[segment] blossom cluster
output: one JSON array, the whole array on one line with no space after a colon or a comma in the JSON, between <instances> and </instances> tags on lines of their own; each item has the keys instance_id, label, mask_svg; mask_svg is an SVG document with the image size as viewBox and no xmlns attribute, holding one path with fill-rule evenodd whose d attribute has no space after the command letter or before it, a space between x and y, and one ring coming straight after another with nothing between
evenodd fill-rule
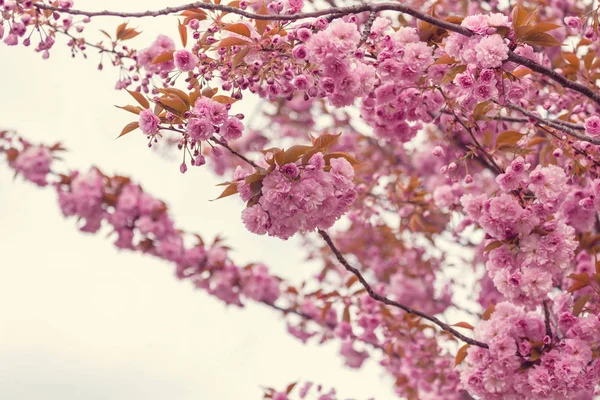
<instances>
[{"instance_id":1,"label":"blossom cluster","mask_svg":"<svg viewBox=\"0 0 600 400\"><path fill-rule=\"evenodd\" d=\"M521 304L536 305L546 298L552 286L561 282L566 271L570 268L577 245L574 228L566 224L563 219L555 219L554 216L560 212L560 207L570 189L564 169L554 165L543 167L539 166L528 174L529 165L519 156L511 164L504 173L499 175L496 179L503 193L488 199L485 194L475 196L465 195L461 200L466 214L481 226L490 239L490 247L486 268L496 287L507 299ZM536 200L532 202L526 202L511 192L528 188Z\"/></svg>"},{"instance_id":2,"label":"blossom cluster","mask_svg":"<svg viewBox=\"0 0 600 400\"><path fill-rule=\"evenodd\" d=\"M480 322L475 330L475 337L489 344L489 350L478 347L469 347L466 364L461 371L461 380L470 393L488 399L526 398L531 399L570 399L589 398L600 376L600 360L592 354L600 342L600 321L596 315L582 316L578 317L572 314L572 301L569 295L561 295L555 299L553 310L554 317L558 319L558 330L554 329L535 311L527 312L522 308L506 302L497 305L489 320Z\"/></svg>"},{"instance_id":3,"label":"blossom cluster","mask_svg":"<svg viewBox=\"0 0 600 400\"><path fill-rule=\"evenodd\" d=\"M243 210L242 215L243 222L249 231L262 235L266 233L286 240L299 231L309 232L317 228L326 229L332 226L337 219L343 215L356 198L357 194L353 186L354 168L345 158L331 158L327 164L322 153L317 153L312 156L307 164L287 163L270 172L262 181L259 194L253 191L252 184L244 182L247 175L240 169L236 177L241 198L245 201L258 197L257 202Z\"/></svg>"},{"instance_id":4,"label":"blossom cluster","mask_svg":"<svg viewBox=\"0 0 600 400\"><path fill-rule=\"evenodd\" d=\"M473 36L469 37L456 33L452 32L444 42L444 48L447 54L457 60L461 60L466 64L471 64L483 69L500 67L504 61L508 58L508 46L506 40L499 34L495 33L499 27L510 27L508 17L502 14L496 13L492 13L487 15L480 14L467 16L461 23L461 26L466 28L473 32Z\"/></svg>"}]
</instances>

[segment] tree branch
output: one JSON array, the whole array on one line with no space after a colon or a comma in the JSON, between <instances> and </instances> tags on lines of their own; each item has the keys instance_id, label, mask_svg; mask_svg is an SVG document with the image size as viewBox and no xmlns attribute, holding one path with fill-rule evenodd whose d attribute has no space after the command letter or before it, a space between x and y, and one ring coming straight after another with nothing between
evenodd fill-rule
<instances>
[{"instance_id":1,"label":"tree branch","mask_svg":"<svg viewBox=\"0 0 600 400\"><path fill-rule=\"evenodd\" d=\"M81 15L90 17L109 16L128 18L154 17L168 15L195 8L212 11L222 11L257 20L280 21L294 21L325 16L332 16L339 18L346 15L367 12L395 11L410 15L416 18L430 23L441 28L468 36L474 35L470 30L459 25L444 21L400 3L368 3L342 7L332 7L328 9L310 12L285 15L266 15L253 13L233 7L217 4L197 2L175 7L169 7L153 11L134 12L102 11L89 11L73 9L64 9L49 5L36 3L32 6L37 8L74 15Z\"/></svg>"},{"instance_id":2,"label":"tree branch","mask_svg":"<svg viewBox=\"0 0 600 400\"><path fill-rule=\"evenodd\" d=\"M153 11L134 12L102 11L89 11L73 9L64 9L49 5L36 3L32 6L41 9L73 15L81 15L90 17L107 16L113 16L127 18L133 18L154 17L173 14L194 8L212 11L222 11L256 20L279 21L295 21L303 19L327 16L334 18L339 18L346 15L366 12L377 13L383 11L394 11L409 15L438 27L469 37L475 35L472 31L462 26L439 19L401 3L368 3L342 7L332 7L328 9L310 12L284 15L268 15L258 14L225 5L200 2L194 2L182 6L170 7ZM600 105L600 94L584 85L570 80L553 70L545 67L531 60L509 51L508 60L524 66L550 78L564 87L582 94Z\"/></svg>"},{"instance_id":3,"label":"tree branch","mask_svg":"<svg viewBox=\"0 0 600 400\"><path fill-rule=\"evenodd\" d=\"M435 317L404 305L381 295L376 292L365 279L358 269L349 264L348 262L337 248L328 234L322 230L318 230L318 232L328 245L331 250L334 254L339 262L343 265L346 270L355 275L366 290L370 297L385 304L399 308L410 314L416 315L432 322L459 339L469 344L484 348L490 348L487 344L476 340L462 334L447 324Z\"/></svg>"},{"instance_id":4,"label":"tree branch","mask_svg":"<svg viewBox=\"0 0 600 400\"><path fill-rule=\"evenodd\" d=\"M504 106L520 112L525 115L541 124L549 126L553 128L561 131L573 137L583 141L591 143L591 144L600 145L600 139L591 137L578 132L574 129L570 127L571 123L566 123L549 120L545 119L514 104L507 102ZM584 128L576 125L576 129L581 130L586 128Z\"/></svg>"},{"instance_id":5,"label":"tree branch","mask_svg":"<svg viewBox=\"0 0 600 400\"><path fill-rule=\"evenodd\" d=\"M521 56L509 50L508 60L524 66L549 78L555 81L564 87L580 93L594 101L595 103L600 105L600 93L597 92L582 84L570 80L553 70L546 68L532 60Z\"/></svg>"}]
</instances>

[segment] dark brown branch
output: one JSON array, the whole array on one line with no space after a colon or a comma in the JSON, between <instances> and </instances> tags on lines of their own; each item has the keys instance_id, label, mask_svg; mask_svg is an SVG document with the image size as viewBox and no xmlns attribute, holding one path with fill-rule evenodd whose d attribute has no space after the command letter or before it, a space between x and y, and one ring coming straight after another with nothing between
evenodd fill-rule
<instances>
[{"instance_id":1,"label":"dark brown branch","mask_svg":"<svg viewBox=\"0 0 600 400\"><path fill-rule=\"evenodd\" d=\"M416 315L422 318L432 322L444 330L450 333L457 338L469 344L488 349L490 347L486 344L478 341L462 334L447 324L435 317L424 313L418 310L409 307L383 296L377 293L365 279L358 269L349 264L348 262L337 248L328 234L322 230L317 231L325 241L338 260L344 267L349 272L356 276L371 298L382 303L399 308L410 314Z\"/></svg>"},{"instance_id":2,"label":"dark brown branch","mask_svg":"<svg viewBox=\"0 0 600 400\"><path fill-rule=\"evenodd\" d=\"M357 14L365 12L377 13L383 11L394 11L407 14L438 27L470 37L474 35L472 31L462 26L439 19L401 3L368 3L342 7L333 7L324 10L286 15L265 15L253 13L233 7L217 4L197 2L184 5L152 11L135 12L99 11L95 12L73 9L64 9L44 4L33 4L38 9L43 9L75 15L82 15L90 17L103 16L113 16L127 18L155 17L172 14L195 8L212 11L222 11L257 20L280 21L295 21L303 19L327 16L331 19L338 18L351 14ZM570 80L555 71L510 51L508 60L524 66L534 71L546 76L567 88L582 94L600 105L600 94L584 85Z\"/></svg>"},{"instance_id":3,"label":"dark brown branch","mask_svg":"<svg viewBox=\"0 0 600 400\"><path fill-rule=\"evenodd\" d=\"M35 8L60 12L72 15L82 15L90 17L109 16L128 18L154 17L172 14L195 8L212 11L222 11L257 20L280 21L293 21L310 18L315 18L325 16L332 16L339 18L346 15L367 12L377 13L383 11L395 11L410 15L416 18L430 23L441 28L468 36L474 35L470 30L459 25L444 21L400 3L368 3L327 9L318 11L285 15L268 15L258 14L219 4L200 2L195 2L184 5L152 11L135 12L101 11L88 11L72 9L64 9L44 4L34 4Z\"/></svg>"},{"instance_id":4,"label":"dark brown branch","mask_svg":"<svg viewBox=\"0 0 600 400\"><path fill-rule=\"evenodd\" d=\"M552 330L550 324L550 315L548 307L547 302L545 299L543 302L544 315L545 319L545 323L546 335L552 338Z\"/></svg>"},{"instance_id":5,"label":"dark brown branch","mask_svg":"<svg viewBox=\"0 0 600 400\"><path fill-rule=\"evenodd\" d=\"M260 168L257 164L240 153L232 148L227 144L214 136L213 136L209 139L212 141L227 149L227 150L255 168L260 170Z\"/></svg>"},{"instance_id":6,"label":"dark brown branch","mask_svg":"<svg viewBox=\"0 0 600 400\"><path fill-rule=\"evenodd\" d=\"M524 66L549 78L555 81L564 87L580 93L594 101L595 103L600 105L600 93L582 84L570 80L553 70L544 67L534 61L516 54L510 50L508 60Z\"/></svg>"}]
</instances>

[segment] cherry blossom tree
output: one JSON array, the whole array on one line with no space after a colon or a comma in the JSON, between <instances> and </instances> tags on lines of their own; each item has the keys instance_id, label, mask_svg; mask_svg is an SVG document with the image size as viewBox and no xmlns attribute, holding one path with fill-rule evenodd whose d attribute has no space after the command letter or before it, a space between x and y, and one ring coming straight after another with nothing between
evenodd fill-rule
<instances>
[{"instance_id":1,"label":"cherry blossom tree","mask_svg":"<svg viewBox=\"0 0 600 400\"><path fill-rule=\"evenodd\" d=\"M176 276L234 307L257 301L285 317L288 332L302 341L339 341L346 366L359 369L366 359L375 359L394 380L397 395L409 399L593 399L600 382L600 263L597 259L600 235L600 108L599 5L581 0L373 2L280 0L205 1L141 12L85 11L69 1L0 0L0 37L7 46L30 46L46 60L56 45L67 45L75 56L100 57L98 68L112 67L119 72L115 96L123 112L134 114L131 124L115 128L115 136L134 135L142 147L179 154L181 174L192 168L210 168L225 181L214 197L238 196L240 223L251 234L272 236L274 241L302 235L307 256L323 264L320 273L295 286L273 273L275 268L253 260L242 266L231 259L228 243L178 229L165 203L130 177L108 175L93 166L87 171L66 170L56 165L64 144L33 144L15 131L0 131L0 148L8 167L24 180L56 191L63 216L76 218L83 233L110 232L115 247L156 257L173 264ZM305 398L309 392L323 400L337 398L334 391L317 384L274 382L264 396L276 400ZM153 17L178 25L179 37L146 38L130 24L132 19ZM258 97L266 126L257 125L255 116L237 112L241 103ZM123 24L97 32L86 29L88 22L108 16L123 18ZM136 37L148 46L133 50L128 41ZM451 319L456 314L468 315L473 323ZM475 290L468 286L472 276L477 281Z\"/></svg>"}]
</instances>

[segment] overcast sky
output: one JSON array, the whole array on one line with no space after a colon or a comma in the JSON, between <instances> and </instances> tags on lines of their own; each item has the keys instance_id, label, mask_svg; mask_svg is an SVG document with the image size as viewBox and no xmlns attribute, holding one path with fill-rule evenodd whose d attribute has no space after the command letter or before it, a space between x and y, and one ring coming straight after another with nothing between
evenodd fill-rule
<instances>
[{"instance_id":1,"label":"overcast sky","mask_svg":"<svg viewBox=\"0 0 600 400\"><path fill-rule=\"evenodd\" d=\"M115 250L104 234L90 235L79 233L74 220L65 220L60 213L53 189L39 189L16 178L2 165L0 175L0 398L13 400L46 399L74 400L113 399L141 400L170 399L261 399L261 385L283 387L295 380L310 380L336 387L343 397L393 399L390 379L382 377L381 370L372 360L359 373L344 368L337 343L328 346L304 345L286 333L284 321L272 311L253 304L242 310L230 308L174 278L172 265L139 255ZM239 217L242 202L235 198L209 203L220 191L214 186L220 180L209 175L206 169L192 169L185 175L179 174L178 159L166 160L149 151L142 133L135 132L119 140L113 140L132 115L113 107L132 102L126 93L113 90L118 72L107 66L103 72L97 72L98 57L89 51L89 60L73 59L60 39L46 62L33 49L0 47L2 86L0 90L0 127L15 129L31 141L51 144L61 140L69 150L61 167L86 169L94 163L107 173L130 175L149 192L159 196L169 204L179 227L211 237L221 232L234 249L234 257L238 262L265 261L276 274L298 280L314 272L314 268L304 262L297 241L254 236L244 229ZM77 1L78 9L121 9L136 10L160 8L180 2L148 0ZM138 49L150 43L160 31L176 35L175 17L131 22L145 32L131 42ZM103 18L102 28L112 32L119 21ZM100 40L95 28L87 33Z\"/></svg>"}]
</instances>

